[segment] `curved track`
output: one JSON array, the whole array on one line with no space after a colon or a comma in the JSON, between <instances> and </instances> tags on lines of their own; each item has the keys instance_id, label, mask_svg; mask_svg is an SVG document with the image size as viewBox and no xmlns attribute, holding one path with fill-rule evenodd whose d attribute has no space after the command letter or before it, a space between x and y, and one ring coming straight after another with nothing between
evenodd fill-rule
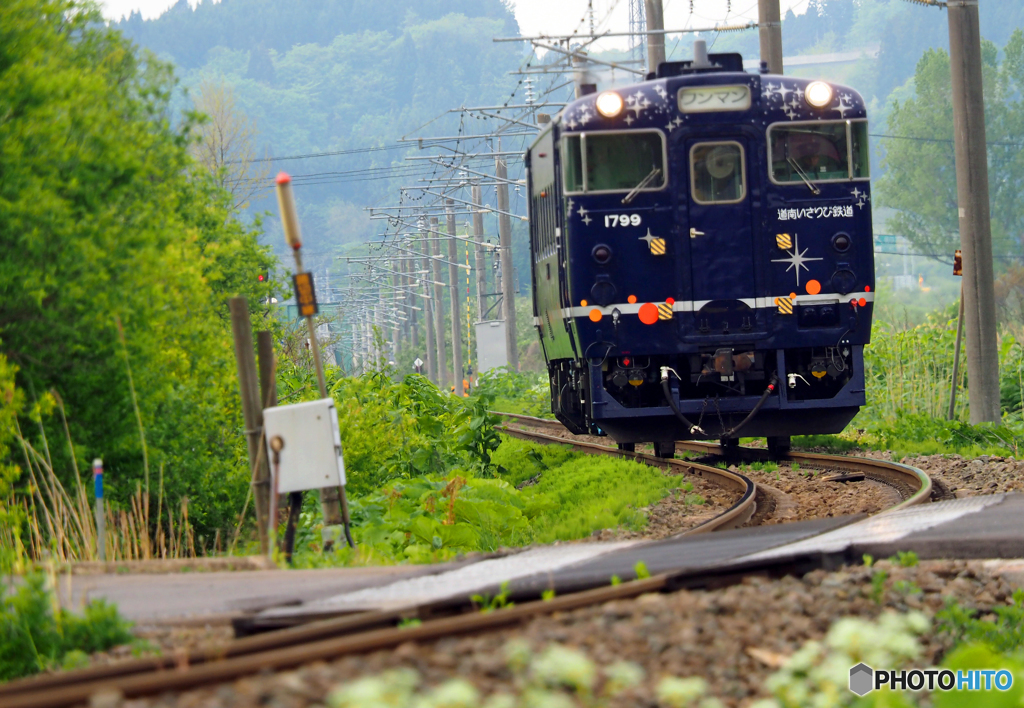
<instances>
[{"instance_id":1,"label":"curved track","mask_svg":"<svg viewBox=\"0 0 1024 708\"><path fill-rule=\"evenodd\" d=\"M569 445L584 452L615 455L661 466L671 466L695 473L720 486L736 488L736 478L742 479L746 487L740 500L721 515L685 533L693 533L731 528L748 523L753 526L764 520L778 501L775 490L756 484L744 475L693 461L665 459L646 454L621 451L614 447L536 432L540 429L565 434L565 428L559 421L516 414L496 413L510 422L499 428L507 434L524 439ZM896 492L902 500L896 505L886 509L882 513L930 501L933 481L922 471L908 465L884 460L789 451L784 459L835 474L836 481L846 481L861 478L885 485ZM724 450L718 443L676 442L676 449L698 453L703 456L744 461L766 461L772 459L766 449L740 447ZM734 522L739 518L744 518L738 525Z\"/></svg>"},{"instance_id":2,"label":"curved track","mask_svg":"<svg viewBox=\"0 0 1024 708\"><path fill-rule=\"evenodd\" d=\"M89 702L92 695L113 689L130 699L225 682L263 671L283 670L315 661L391 648L410 641L430 641L453 635L497 630L538 616L670 589L668 576L659 576L522 604L497 612L464 614L430 620L431 607L365 612L311 623L237 640L223 647L174 656L131 660L114 664L34 677L0 685L0 704L6 708L67 708ZM698 462L660 458L653 455L622 451L610 446L562 438L552 433L565 431L558 421L501 413L511 423L501 427L505 434L537 442L567 444L586 453L617 456L701 477L710 482L735 491L739 497L728 509L714 518L683 533L694 534L757 524L772 513L776 500L773 491L740 473ZM858 474L896 489L902 501L885 512L930 500L932 483L923 472L907 465L880 460L794 452L786 457L849 478ZM725 451L717 444L685 442L676 447L711 457L723 457ZM752 461L769 459L767 451L750 448L729 449L730 456ZM417 609L426 609L422 625L401 630L395 625L416 614Z\"/></svg>"}]
</instances>

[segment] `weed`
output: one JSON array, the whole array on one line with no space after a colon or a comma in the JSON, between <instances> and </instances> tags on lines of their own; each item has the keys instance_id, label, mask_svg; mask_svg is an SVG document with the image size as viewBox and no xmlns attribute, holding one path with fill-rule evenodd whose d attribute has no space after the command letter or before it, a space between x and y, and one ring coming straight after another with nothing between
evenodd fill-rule
<instances>
[{"instance_id":1,"label":"weed","mask_svg":"<svg viewBox=\"0 0 1024 708\"><path fill-rule=\"evenodd\" d=\"M790 469L794 472L798 472L801 468L798 462L792 462L790 465Z\"/></svg>"},{"instance_id":2,"label":"weed","mask_svg":"<svg viewBox=\"0 0 1024 708\"><path fill-rule=\"evenodd\" d=\"M906 597L922 594L921 588L911 581L907 580L901 580L893 583L893 590L901 596Z\"/></svg>"},{"instance_id":3,"label":"weed","mask_svg":"<svg viewBox=\"0 0 1024 708\"><path fill-rule=\"evenodd\" d=\"M652 577L644 561L639 561L634 565L634 570L637 580L646 579Z\"/></svg>"},{"instance_id":4,"label":"weed","mask_svg":"<svg viewBox=\"0 0 1024 708\"><path fill-rule=\"evenodd\" d=\"M687 494L684 499L684 503L689 506L690 505L702 505L706 502L705 498L698 494Z\"/></svg>"},{"instance_id":5,"label":"weed","mask_svg":"<svg viewBox=\"0 0 1024 708\"><path fill-rule=\"evenodd\" d=\"M548 588L543 591L541 597L542 601L549 601L554 599L556 595L556 591L552 588Z\"/></svg>"},{"instance_id":6,"label":"weed","mask_svg":"<svg viewBox=\"0 0 1024 708\"><path fill-rule=\"evenodd\" d=\"M874 557L869 554L863 554L862 559L864 565L869 568L873 566L874 562Z\"/></svg>"},{"instance_id":7,"label":"weed","mask_svg":"<svg viewBox=\"0 0 1024 708\"><path fill-rule=\"evenodd\" d=\"M1016 589L1013 594L1011 605L993 607L991 613L996 616L994 620L977 618L977 612L961 606L951 599L947 600L946 606L936 614L939 632L949 636L955 644L970 643L982 643L1001 653L1017 651L1024 646L1024 589Z\"/></svg>"},{"instance_id":8,"label":"weed","mask_svg":"<svg viewBox=\"0 0 1024 708\"><path fill-rule=\"evenodd\" d=\"M752 471L774 472L778 470L779 466L776 462L770 461L755 461L740 469L744 469Z\"/></svg>"},{"instance_id":9,"label":"weed","mask_svg":"<svg viewBox=\"0 0 1024 708\"><path fill-rule=\"evenodd\" d=\"M407 629L417 627L422 625L422 620L418 618L404 618L398 623L397 628L400 629Z\"/></svg>"},{"instance_id":10,"label":"weed","mask_svg":"<svg viewBox=\"0 0 1024 708\"><path fill-rule=\"evenodd\" d=\"M118 613L115 607L102 601L92 601L85 607L82 616L74 615L59 607L42 574L31 574L25 578L25 582L14 591L0 594L0 680L7 680L40 672L51 668L80 666L89 654L132 642L133 637L129 630L129 625Z\"/></svg>"},{"instance_id":11,"label":"weed","mask_svg":"<svg viewBox=\"0 0 1024 708\"><path fill-rule=\"evenodd\" d=\"M910 551L904 552L899 550L896 555L889 560L896 563L902 567L907 568L918 566L918 557L916 552Z\"/></svg>"},{"instance_id":12,"label":"weed","mask_svg":"<svg viewBox=\"0 0 1024 708\"><path fill-rule=\"evenodd\" d=\"M508 601L508 588L509 582L506 581L501 585L500 592L492 597L486 594L476 594L470 597L471 601L475 607L479 606L479 611L483 613L487 613L498 609L502 609L514 606L514 603Z\"/></svg>"},{"instance_id":13,"label":"weed","mask_svg":"<svg viewBox=\"0 0 1024 708\"><path fill-rule=\"evenodd\" d=\"M872 583L871 597L875 604L881 605L883 601L887 582L889 575L887 571L880 569L876 569L871 576L871 585Z\"/></svg>"},{"instance_id":14,"label":"weed","mask_svg":"<svg viewBox=\"0 0 1024 708\"><path fill-rule=\"evenodd\" d=\"M610 579L610 585L614 587L620 585L622 581L621 580L620 576L616 575L612 575Z\"/></svg>"}]
</instances>

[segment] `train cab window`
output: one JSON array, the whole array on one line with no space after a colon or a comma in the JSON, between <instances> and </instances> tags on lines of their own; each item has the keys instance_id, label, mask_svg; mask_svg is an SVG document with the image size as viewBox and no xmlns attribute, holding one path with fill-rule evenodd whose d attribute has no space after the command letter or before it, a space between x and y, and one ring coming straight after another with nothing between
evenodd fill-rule
<instances>
[{"instance_id":1,"label":"train cab window","mask_svg":"<svg viewBox=\"0 0 1024 708\"><path fill-rule=\"evenodd\" d=\"M692 194L694 201L700 204L725 204L736 203L745 199L745 164L743 147L737 142L715 142L713 143L698 143L692 147L690 153Z\"/></svg>"},{"instance_id":2,"label":"train cab window","mask_svg":"<svg viewBox=\"0 0 1024 708\"><path fill-rule=\"evenodd\" d=\"M850 125L851 131L852 178L857 179L866 179L870 178L869 165L868 121L852 121Z\"/></svg>"},{"instance_id":3,"label":"train cab window","mask_svg":"<svg viewBox=\"0 0 1024 708\"><path fill-rule=\"evenodd\" d=\"M772 126L769 130L769 138L772 180L779 183L850 180L848 121L818 122L811 124L787 124Z\"/></svg>"},{"instance_id":4,"label":"train cab window","mask_svg":"<svg viewBox=\"0 0 1024 708\"><path fill-rule=\"evenodd\" d=\"M642 191L653 191L663 189L667 182L665 164L665 152L663 134L659 131L630 131L626 132L592 133L565 137L562 155L565 189L566 193L628 192L638 188Z\"/></svg>"}]
</instances>

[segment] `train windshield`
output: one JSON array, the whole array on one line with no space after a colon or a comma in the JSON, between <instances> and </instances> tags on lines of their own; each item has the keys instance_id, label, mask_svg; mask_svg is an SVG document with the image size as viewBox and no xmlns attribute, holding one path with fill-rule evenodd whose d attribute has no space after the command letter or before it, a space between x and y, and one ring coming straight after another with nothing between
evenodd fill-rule
<instances>
[{"instance_id":1,"label":"train windshield","mask_svg":"<svg viewBox=\"0 0 1024 708\"><path fill-rule=\"evenodd\" d=\"M848 180L852 178L867 178L867 137L866 122L837 121L808 124L786 124L773 126L769 131L773 180L779 183ZM850 158L851 126L855 145L854 168L851 169Z\"/></svg>"},{"instance_id":2,"label":"train windshield","mask_svg":"<svg viewBox=\"0 0 1024 708\"><path fill-rule=\"evenodd\" d=\"M573 135L565 138L562 156L566 193L631 191L639 187L641 191L662 189L666 183L663 140L661 133L656 131L644 132L632 132Z\"/></svg>"}]
</instances>

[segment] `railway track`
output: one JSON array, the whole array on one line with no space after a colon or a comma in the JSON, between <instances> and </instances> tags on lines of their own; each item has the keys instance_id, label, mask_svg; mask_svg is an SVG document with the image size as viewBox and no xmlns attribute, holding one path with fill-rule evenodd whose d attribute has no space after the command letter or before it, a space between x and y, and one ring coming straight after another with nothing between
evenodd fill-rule
<instances>
[{"instance_id":1,"label":"railway track","mask_svg":"<svg viewBox=\"0 0 1024 708\"><path fill-rule=\"evenodd\" d=\"M700 454L700 460L667 459L644 453L624 451L589 439L585 441L569 435L559 421L515 414L499 413L507 422L499 428L511 436L536 442L565 444L583 452L616 456L676 470L680 473L694 475L724 488L742 490L737 501L723 513L679 535L717 531L744 525L757 525L770 518L777 508L790 504L786 495L766 484L759 484L740 472L718 467L713 462L766 462L772 459L765 448L735 447L725 451L720 444L700 442L677 442L675 450ZM891 490L899 498L899 502L880 511L884 513L930 501L933 489L931 479L922 471L904 464L882 460L791 451L786 456L786 462L799 464L824 475L828 481L847 482L866 480Z\"/></svg>"},{"instance_id":2,"label":"railway track","mask_svg":"<svg viewBox=\"0 0 1024 708\"><path fill-rule=\"evenodd\" d=\"M64 708L89 702L91 696L106 691L117 691L127 699L192 689L266 671L284 670L315 661L393 648L407 642L427 642L450 636L492 631L519 624L539 616L674 588L669 575L657 576L564 595L553 599L522 603L501 611L440 616L452 608L420 606L395 610L360 612L239 639L225 646L171 656L148 658L29 678L0 685L0 704L6 708ZM677 535L695 535L760 523L772 514L778 501L774 492L741 473L706 463L724 455L719 445L693 442L678 443L678 449L698 453L709 460L666 459L586 441L568 440L555 434L565 429L555 421L502 413L507 422L501 429L508 435L537 442L567 444L583 452L628 458L694 477L733 491L736 501L717 516ZM893 488L902 501L887 511L929 501L932 483L923 472L902 464L878 460L794 452L788 458L840 476L869 479ZM730 449L730 455L749 461L767 460L767 452L751 448ZM415 617L423 618L419 627L399 628L401 621Z\"/></svg>"}]
</instances>

